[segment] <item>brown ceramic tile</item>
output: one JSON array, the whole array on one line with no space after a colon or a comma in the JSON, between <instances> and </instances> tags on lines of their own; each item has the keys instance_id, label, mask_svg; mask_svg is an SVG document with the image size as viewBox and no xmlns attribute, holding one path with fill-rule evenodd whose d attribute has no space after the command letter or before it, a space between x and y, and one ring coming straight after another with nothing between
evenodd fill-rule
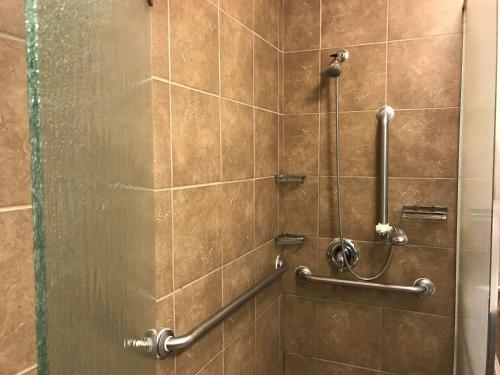
<instances>
[{"instance_id":1,"label":"brown ceramic tile","mask_svg":"<svg viewBox=\"0 0 500 375\"><path fill-rule=\"evenodd\" d=\"M251 104L253 103L253 78L252 74L253 68L253 37L252 33L239 23L222 12L220 18L221 31L220 42L221 95L227 98Z\"/></svg>"},{"instance_id":2,"label":"brown ceramic tile","mask_svg":"<svg viewBox=\"0 0 500 375\"><path fill-rule=\"evenodd\" d=\"M23 38L25 33L24 1L20 0L11 0L9 1L4 1L0 3L0 32L2 32ZM10 66L8 65L1 65L4 66Z\"/></svg>"},{"instance_id":3,"label":"brown ceramic tile","mask_svg":"<svg viewBox=\"0 0 500 375\"><path fill-rule=\"evenodd\" d=\"M172 329L174 328L174 316L173 297L169 296L156 304L156 327L160 330L165 328ZM175 356L169 356L164 360L156 361L156 375L175 375Z\"/></svg>"},{"instance_id":4,"label":"brown ceramic tile","mask_svg":"<svg viewBox=\"0 0 500 375\"><path fill-rule=\"evenodd\" d=\"M276 360L280 357L280 314L278 301L275 301L256 321L256 374L271 374L275 371L271 371L275 365Z\"/></svg>"},{"instance_id":5,"label":"brown ceramic tile","mask_svg":"<svg viewBox=\"0 0 500 375\"><path fill-rule=\"evenodd\" d=\"M157 0L151 10L151 50L152 74L155 76L167 79L169 78L169 47L168 20L169 16L168 11L168 0ZM157 103L154 100L153 103Z\"/></svg>"},{"instance_id":6,"label":"brown ceramic tile","mask_svg":"<svg viewBox=\"0 0 500 375\"><path fill-rule=\"evenodd\" d=\"M320 0L285 0L284 15L285 30L284 41L285 51L293 51L311 49L318 49L320 40Z\"/></svg>"},{"instance_id":7,"label":"brown ceramic tile","mask_svg":"<svg viewBox=\"0 0 500 375\"><path fill-rule=\"evenodd\" d=\"M312 273L317 273L317 238L306 238L304 244L287 246L281 246L279 250L286 258L290 270L282 276L285 293L295 295L311 297L315 297L316 293L317 285L310 283L298 283L295 276L295 269L300 266L305 266L311 269ZM325 258L321 257L319 262L323 262Z\"/></svg>"},{"instance_id":8,"label":"brown ceramic tile","mask_svg":"<svg viewBox=\"0 0 500 375\"><path fill-rule=\"evenodd\" d=\"M348 48L351 56L349 62L342 65L342 73L339 79L339 104L340 112L351 111L376 110L384 104L385 88L385 64L380 62L385 60L386 50L386 44L369 45L352 47ZM322 51L321 64L321 112L335 112L335 80L327 75L326 70L331 61L330 55L339 48L334 48Z\"/></svg>"},{"instance_id":9,"label":"brown ceramic tile","mask_svg":"<svg viewBox=\"0 0 500 375\"><path fill-rule=\"evenodd\" d=\"M289 114L300 113L317 113L319 108L318 104L319 94L319 51L305 51L303 52L287 53L284 57L284 112Z\"/></svg>"},{"instance_id":10,"label":"brown ceramic tile","mask_svg":"<svg viewBox=\"0 0 500 375\"><path fill-rule=\"evenodd\" d=\"M26 82L25 47L24 43L7 39L0 38L0 66L4 67L0 70L0 87L2 94L0 98L0 146L2 150L0 154L0 163L3 169L0 179L0 207L4 207L31 203L30 156L28 137L28 126ZM16 12L16 6L11 4L12 9L0 6L0 20L10 18L3 15L1 11Z\"/></svg>"},{"instance_id":11,"label":"brown ceramic tile","mask_svg":"<svg viewBox=\"0 0 500 375\"><path fill-rule=\"evenodd\" d=\"M218 12L215 6L206 1L192 0L171 0L170 5L170 12L171 68L172 80L186 85L214 93L218 93L218 73L219 69L218 62L219 58L218 47Z\"/></svg>"},{"instance_id":12,"label":"brown ceramic tile","mask_svg":"<svg viewBox=\"0 0 500 375\"><path fill-rule=\"evenodd\" d=\"M242 334L227 347L224 351L224 375L254 375L255 371L255 329L253 321L250 329Z\"/></svg>"},{"instance_id":13,"label":"brown ceramic tile","mask_svg":"<svg viewBox=\"0 0 500 375\"><path fill-rule=\"evenodd\" d=\"M155 261L156 277L156 297L158 298L170 293L173 289L172 266L172 245L171 230L172 226L171 191L158 191L154 193L155 199L155 249L156 257Z\"/></svg>"},{"instance_id":14,"label":"brown ceramic tile","mask_svg":"<svg viewBox=\"0 0 500 375\"><path fill-rule=\"evenodd\" d=\"M417 179L391 178L389 181L389 218L391 223L402 227L408 236L409 240L409 244L414 245L455 248L456 224L456 209L457 181L454 179ZM401 218L401 211L404 205L441 206L448 207L448 220L431 220L405 219Z\"/></svg>"},{"instance_id":15,"label":"brown ceramic tile","mask_svg":"<svg viewBox=\"0 0 500 375\"><path fill-rule=\"evenodd\" d=\"M152 86L153 110L154 132L154 188L163 188L171 186L171 173L170 150L170 120L169 122L170 110L169 85L153 79Z\"/></svg>"},{"instance_id":16,"label":"brown ceramic tile","mask_svg":"<svg viewBox=\"0 0 500 375\"><path fill-rule=\"evenodd\" d=\"M376 371L363 368L350 366L338 363L329 362L321 360L316 361L317 370L317 374L326 375L385 375L391 375L391 374L383 372Z\"/></svg>"},{"instance_id":17,"label":"brown ceramic tile","mask_svg":"<svg viewBox=\"0 0 500 375\"><path fill-rule=\"evenodd\" d=\"M376 369L380 369L382 363L381 359L382 319L382 308L363 305L350 304L337 302L324 302L318 305L318 326L320 334L318 340L318 357L322 359L332 360L337 362ZM342 350L332 350L332 348L342 348ZM348 341L349 345L345 345Z\"/></svg>"},{"instance_id":18,"label":"brown ceramic tile","mask_svg":"<svg viewBox=\"0 0 500 375\"><path fill-rule=\"evenodd\" d=\"M453 318L443 317L404 311L384 309L383 318L383 345L385 349L383 353L383 369L390 372L432 375L452 374L453 365Z\"/></svg>"},{"instance_id":19,"label":"brown ceramic tile","mask_svg":"<svg viewBox=\"0 0 500 375\"><path fill-rule=\"evenodd\" d=\"M381 282L389 284L402 285L412 285L416 279L423 277L429 278L434 284L436 288L435 294L427 298L411 295L405 295L394 293L386 293L384 296L384 306L434 314L453 316L455 304L455 249L440 249L420 247L406 246L404 247L394 247L392 260L390 265Z\"/></svg>"},{"instance_id":20,"label":"brown ceramic tile","mask_svg":"<svg viewBox=\"0 0 500 375\"><path fill-rule=\"evenodd\" d=\"M316 368L315 359L308 357L299 356L287 353L285 354L284 373L286 375L302 375L306 374L311 375L316 374Z\"/></svg>"},{"instance_id":21,"label":"brown ceramic tile","mask_svg":"<svg viewBox=\"0 0 500 375\"><path fill-rule=\"evenodd\" d=\"M253 0L254 4L254 13L253 17L254 31L274 46L278 46L279 30L279 9L280 0Z\"/></svg>"},{"instance_id":22,"label":"brown ceramic tile","mask_svg":"<svg viewBox=\"0 0 500 375\"><path fill-rule=\"evenodd\" d=\"M463 0L439 0L424 2L417 0L391 0L389 3L389 40L405 39L455 33L460 33L462 30L462 12Z\"/></svg>"},{"instance_id":23,"label":"brown ceramic tile","mask_svg":"<svg viewBox=\"0 0 500 375\"><path fill-rule=\"evenodd\" d=\"M229 14L235 18L247 27L252 29L252 16L253 0L219 0L219 5L221 9Z\"/></svg>"},{"instance_id":24,"label":"brown ceramic tile","mask_svg":"<svg viewBox=\"0 0 500 375\"><path fill-rule=\"evenodd\" d=\"M223 373L223 361L222 354L218 354L215 358L210 361L202 370L195 374L198 375L222 375Z\"/></svg>"},{"instance_id":25,"label":"brown ceramic tile","mask_svg":"<svg viewBox=\"0 0 500 375\"><path fill-rule=\"evenodd\" d=\"M221 271L217 271L180 290L175 296L175 327L178 332L187 332L195 326L203 321L222 307L222 279ZM190 375L195 373L199 370L222 349L222 327L219 325L212 330L198 341L178 354L176 360L176 374Z\"/></svg>"},{"instance_id":26,"label":"brown ceramic tile","mask_svg":"<svg viewBox=\"0 0 500 375\"><path fill-rule=\"evenodd\" d=\"M458 107L460 103L461 77L461 59L462 37L457 35L389 43L388 60L388 101L394 108L425 108ZM430 60L429 56L434 56Z\"/></svg>"},{"instance_id":27,"label":"brown ceramic tile","mask_svg":"<svg viewBox=\"0 0 500 375\"><path fill-rule=\"evenodd\" d=\"M458 146L460 109L437 109L435 110L422 110L398 111L391 125L391 131L389 132L391 149L389 154L390 160L389 172L391 176L404 177L436 177L453 178L457 177L458 161Z\"/></svg>"},{"instance_id":28,"label":"brown ceramic tile","mask_svg":"<svg viewBox=\"0 0 500 375\"><path fill-rule=\"evenodd\" d=\"M0 243L0 271L2 281L0 285L0 293L2 300L0 307L0 333L0 342L2 349L0 353L0 374L14 374L36 363L34 292L34 285L32 244L31 209L0 213L1 238Z\"/></svg>"},{"instance_id":29,"label":"brown ceramic tile","mask_svg":"<svg viewBox=\"0 0 500 375\"><path fill-rule=\"evenodd\" d=\"M378 306L382 306L383 300L383 295L380 291L349 287L321 285L318 285L318 297L338 301ZM371 277L377 274L383 267L387 259L389 249L387 246L366 242L356 242L360 253L360 259L354 270L357 274L367 277ZM333 239L318 239L318 269L317 273L324 276L350 280L357 280L348 270L341 272L327 262L326 256L328 247L330 243Z\"/></svg>"},{"instance_id":30,"label":"brown ceramic tile","mask_svg":"<svg viewBox=\"0 0 500 375\"><path fill-rule=\"evenodd\" d=\"M278 131L279 119L277 114L263 110L255 109L255 173L256 177L266 177L273 176L278 173Z\"/></svg>"},{"instance_id":31,"label":"brown ceramic tile","mask_svg":"<svg viewBox=\"0 0 500 375\"><path fill-rule=\"evenodd\" d=\"M384 42L386 38L387 1L388 0L370 0L369 5L363 0L324 0L322 3L322 46L328 48L341 45L351 45L378 42Z\"/></svg>"},{"instance_id":32,"label":"brown ceramic tile","mask_svg":"<svg viewBox=\"0 0 500 375\"><path fill-rule=\"evenodd\" d=\"M279 54L278 50L268 44L264 41L257 37L254 37L254 105L258 107L268 109L277 112L278 110L279 102Z\"/></svg>"},{"instance_id":33,"label":"brown ceramic tile","mask_svg":"<svg viewBox=\"0 0 500 375\"><path fill-rule=\"evenodd\" d=\"M255 250L254 262L255 282L257 283L265 278L275 270L275 261L278 254L275 250L274 241L270 241ZM283 292L283 287L282 280L278 279L265 289L260 292L256 297L256 315L258 316L264 312L272 303L276 302L279 297Z\"/></svg>"},{"instance_id":34,"label":"brown ceramic tile","mask_svg":"<svg viewBox=\"0 0 500 375\"><path fill-rule=\"evenodd\" d=\"M260 179L255 181L255 245L257 246L274 238L278 233L278 212L279 194L278 187L273 177L266 179Z\"/></svg>"},{"instance_id":35,"label":"brown ceramic tile","mask_svg":"<svg viewBox=\"0 0 500 375\"><path fill-rule=\"evenodd\" d=\"M284 296L284 320L283 324L284 334L284 349L286 353L298 354L308 356L316 356L318 332L317 311L317 300L293 296Z\"/></svg>"},{"instance_id":36,"label":"brown ceramic tile","mask_svg":"<svg viewBox=\"0 0 500 375\"><path fill-rule=\"evenodd\" d=\"M173 184L177 186L197 184L218 181L220 177L220 135L219 102L217 98L191 90L178 87L172 87L172 127L173 149Z\"/></svg>"},{"instance_id":37,"label":"brown ceramic tile","mask_svg":"<svg viewBox=\"0 0 500 375\"><path fill-rule=\"evenodd\" d=\"M222 248L220 230L220 214L221 190L220 186L210 186L204 187L174 191L174 265L175 273L174 284L176 289L198 278L220 266L222 262Z\"/></svg>"},{"instance_id":38,"label":"brown ceramic tile","mask_svg":"<svg viewBox=\"0 0 500 375\"><path fill-rule=\"evenodd\" d=\"M341 147L341 176L377 176L377 127L376 112L370 111L368 112L359 112L343 113L339 114ZM336 176L336 134L335 113L321 114L320 139L320 175ZM391 147L395 147L394 143L391 143Z\"/></svg>"},{"instance_id":39,"label":"brown ceramic tile","mask_svg":"<svg viewBox=\"0 0 500 375\"><path fill-rule=\"evenodd\" d=\"M294 173L308 175L317 175L318 171L318 151L319 115L285 115L284 120L284 133L283 152L284 158L283 169L289 173Z\"/></svg>"},{"instance_id":40,"label":"brown ceramic tile","mask_svg":"<svg viewBox=\"0 0 500 375\"><path fill-rule=\"evenodd\" d=\"M376 202L377 182L376 178L354 177L342 177L341 180L343 233L345 237L355 240L370 241L376 240L375 233L375 227L377 223L377 209ZM337 207L336 178L330 178L322 177L320 180L320 211L319 215L320 219L320 236L325 237L336 237L338 232Z\"/></svg>"},{"instance_id":41,"label":"brown ceramic tile","mask_svg":"<svg viewBox=\"0 0 500 375\"><path fill-rule=\"evenodd\" d=\"M222 179L226 181L252 178L254 174L254 146L253 148L254 138L253 109L248 106L225 100L222 100L221 107L221 125L222 169Z\"/></svg>"},{"instance_id":42,"label":"brown ceramic tile","mask_svg":"<svg viewBox=\"0 0 500 375\"><path fill-rule=\"evenodd\" d=\"M280 231L285 233L300 234L311 236L316 236L318 232L318 178L314 177L306 177L305 183L296 184L283 184L280 188L281 192L280 197Z\"/></svg>"},{"instance_id":43,"label":"brown ceramic tile","mask_svg":"<svg viewBox=\"0 0 500 375\"><path fill-rule=\"evenodd\" d=\"M254 267L254 254L252 252L223 267L223 304L226 305L241 295L253 286L255 282ZM255 300L252 299L244 305L224 321L224 341L225 345L231 343L236 337L253 324L255 316Z\"/></svg>"}]
</instances>

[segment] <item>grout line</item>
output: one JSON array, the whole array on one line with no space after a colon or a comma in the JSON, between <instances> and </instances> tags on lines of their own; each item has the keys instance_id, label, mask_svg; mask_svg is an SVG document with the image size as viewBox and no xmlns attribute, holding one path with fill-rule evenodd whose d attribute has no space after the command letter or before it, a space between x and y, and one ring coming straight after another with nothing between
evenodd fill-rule
<instances>
[{"instance_id":1,"label":"grout line","mask_svg":"<svg viewBox=\"0 0 500 375\"><path fill-rule=\"evenodd\" d=\"M401 308L388 307L381 304L370 304L359 302L355 302L336 299L316 297L305 296L288 293L284 293L284 297L285 296L296 298L307 299L312 301L321 302L337 303L349 305L354 305L359 306L370 307L382 310L388 310L405 312L424 315L434 317L440 317L444 318L453 319L454 314L450 315L435 314L423 312ZM336 287L341 287L340 285Z\"/></svg>"},{"instance_id":2,"label":"grout line","mask_svg":"<svg viewBox=\"0 0 500 375\"><path fill-rule=\"evenodd\" d=\"M5 32L0 32L0 38L1 38L17 42L24 43L26 42L24 38L19 37Z\"/></svg>"},{"instance_id":3,"label":"grout line","mask_svg":"<svg viewBox=\"0 0 500 375\"><path fill-rule=\"evenodd\" d=\"M336 46L324 47L322 45L319 49L322 50L329 50L341 47L347 48L368 46L373 45L390 43L394 43L412 41L422 40L436 38L440 38L456 36L461 36L463 33L449 33L445 34L440 34L429 36L418 37L410 38L396 39L390 40L386 37L387 41L383 41L371 42L355 44L340 46ZM311 49L304 49L289 51L282 51L286 54L315 51L319 48L313 48Z\"/></svg>"},{"instance_id":4,"label":"grout line","mask_svg":"<svg viewBox=\"0 0 500 375\"><path fill-rule=\"evenodd\" d=\"M21 375L26 374L32 370L37 368L37 364L35 364L31 366L22 370L21 371L14 374L15 375Z\"/></svg>"},{"instance_id":5,"label":"grout line","mask_svg":"<svg viewBox=\"0 0 500 375\"><path fill-rule=\"evenodd\" d=\"M172 122L173 124L172 109L172 86L169 81L172 79L171 36L171 1L167 0L167 9L168 17L167 24L168 35L167 39L168 57L168 62L169 80L166 82L169 83L169 121L170 143L170 186L172 187L174 183L173 148L173 130ZM171 250L172 288L175 288L175 252L174 217L174 195L173 190L170 191L171 225ZM173 330L176 331L176 299L175 292L172 292L168 295L172 295L172 310ZM177 373L177 355L175 355L173 361L174 373ZM161 298L156 300L156 303L164 299ZM157 79L154 76L153 79ZM164 81L160 79L159 81Z\"/></svg>"},{"instance_id":6,"label":"grout line","mask_svg":"<svg viewBox=\"0 0 500 375\"><path fill-rule=\"evenodd\" d=\"M208 95L213 97L220 98L224 100L243 105L252 108L276 114L280 114L280 112L274 111L266 108L255 106L255 105L239 101L231 98L225 97L223 95L219 95L200 89L189 86L173 81L162 78L161 77L153 76L152 79L158 81L172 85L178 87L194 91L200 93Z\"/></svg>"},{"instance_id":7,"label":"grout line","mask_svg":"<svg viewBox=\"0 0 500 375\"><path fill-rule=\"evenodd\" d=\"M274 242L274 238L264 242L264 243L260 244L252 249L232 260L203 275L198 278L187 283L181 286L176 288L172 291L167 294L156 299L155 300L156 303L160 302L176 294L183 289L189 287L207 277L219 271L221 271L225 268L239 261L246 256L253 252L254 252L262 247L267 245L271 242Z\"/></svg>"},{"instance_id":8,"label":"grout line","mask_svg":"<svg viewBox=\"0 0 500 375\"><path fill-rule=\"evenodd\" d=\"M385 88L384 86L385 91L384 96L385 94L384 101L387 106L388 96L388 52L389 46L388 48L389 28L389 6L390 0L387 0L386 5L386 30L385 51Z\"/></svg>"},{"instance_id":9,"label":"grout line","mask_svg":"<svg viewBox=\"0 0 500 375\"><path fill-rule=\"evenodd\" d=\"M0 213L3 212L8 212L17 211L21 210L32 209L32 205L30 204L28 205L24 205L5 207L0 207Z\"/></svg>"},{"instance_id":10,"label":"grout line","mask_svg":"<svg viewBox=\"0 0 500 375\"><path fill-rule=\"evenodd\" d=\"M284 51L279 48L279 45L277 46L273 44L262 36L247 26L242 23L236 18L222 9L220 8L219 8L221 13L229 17L255 36L262 40L270 46L277 50L281 52L283 52ZM253 13L253 9L252 12L252 21L253 20ZM279 27L279 19L278 21L278 29ZM253 21L252 22L252 23L254 27L254 21ZM253 8L253 2L252 4L252 8Z\"/></svg>"},{"instance_id":11,"label":"grout line","mask_svg":"<svg viewBox=\"0 0 500 375\"><path fill-rule=\"evenodd\" d=\"M320 173L320 159L321 155L320 150L321 146L321 117L322 116L318 115L318 120L317 150L317 175L319 179ZM322 67L321 50L318 50L318 83L319 81L318 90L318 112L321 113L321 83ZM320 229L320 207L321 209L320 201L320 184L318 179L317 188L317 212L316 233L319 237ZM322 44L322 5L322 0L320 0L319 5L319 47L321 48ZM337 82L338 85L338 79ZM338 110L338 108L335 109Z\"/></svg>"}]
</instances>

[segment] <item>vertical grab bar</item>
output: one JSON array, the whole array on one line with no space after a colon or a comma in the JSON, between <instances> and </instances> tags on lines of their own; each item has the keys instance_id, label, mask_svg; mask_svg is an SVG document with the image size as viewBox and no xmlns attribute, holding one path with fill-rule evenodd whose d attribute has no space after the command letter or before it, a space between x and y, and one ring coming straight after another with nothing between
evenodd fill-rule
<instances>
[{"instance_id":1,"label":"vertical grab bar","mask_svg":"<svg viewBox=\"0 0 500 375\"><path fill-rule=\"evenodd\" d=\"M388 127L395 114L394 110L391 106L385 105L378 109L376 117L377 117L379 130L379 175L380 181L379 204L379 221L376 230L378 235L383 238L387 238L391 230L388 218L388 181L389 147L388 142L389 131Z\"/></svg>"}]
</instances>

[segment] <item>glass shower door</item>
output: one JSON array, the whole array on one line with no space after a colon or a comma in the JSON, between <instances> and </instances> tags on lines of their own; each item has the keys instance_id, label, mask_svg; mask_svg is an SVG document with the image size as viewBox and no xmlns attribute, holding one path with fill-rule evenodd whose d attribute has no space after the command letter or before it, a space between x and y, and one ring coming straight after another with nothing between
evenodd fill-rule
<instances>
[{"instance_id":1,"label":"glass shower door","mask_svg":"<svg viewBox=\"0 0 500 375\"><path fill-rule=\"evenodd\" d=\"M127 339L142 337L147 329L155 327L154 302L154 212L152 191L153 167L150 73L150 10L146 0L26 0L30 113L35 241L37 341L39 360L38 374L147 374L153 374L155 362L142 352L123 347Z\"/></svg>"}]
</instances>

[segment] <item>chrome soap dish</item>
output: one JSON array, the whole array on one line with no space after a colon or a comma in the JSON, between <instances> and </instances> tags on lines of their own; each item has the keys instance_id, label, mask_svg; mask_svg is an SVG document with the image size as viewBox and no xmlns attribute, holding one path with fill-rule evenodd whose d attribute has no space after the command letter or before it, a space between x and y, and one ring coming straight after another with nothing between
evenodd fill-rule
<instances>
[{"instance_id":1,"label":"chrome soap dish","mask_svg":"<svg viewBox=\"0 0 500 375\"><path fill-rule=\"evenodd\" d=\"M440 206L419 206L414 205L410 206L404 206L402 210L402 218L413 219L419 219L442 220L447 220L448 216L448 208Z\"/></svg>"},{"instance_id":2,"label":"chrome soap dish","mask_svg":"<svg viewBox=\"0 0 500 375\"><path fill-rule=\"evenodd\" d=\"M278 246L287 245L293 245L300 244L304 243L306 237L304 235L290 234L284 233L274 238L276 239L275 240L275 244Z\"/></svg>"},{"instance_id":3,"label":"chrome soap dish","mask_svg":"<svg viewBox=\"0 0 500 375\"><path fill-rule=\"evenodd\" d=\"M305 175L291 174L282 173L282 174L275 175L275 179L277 183L291 183L304 182L305 179Z\"/></svg>"}]
</instances>

